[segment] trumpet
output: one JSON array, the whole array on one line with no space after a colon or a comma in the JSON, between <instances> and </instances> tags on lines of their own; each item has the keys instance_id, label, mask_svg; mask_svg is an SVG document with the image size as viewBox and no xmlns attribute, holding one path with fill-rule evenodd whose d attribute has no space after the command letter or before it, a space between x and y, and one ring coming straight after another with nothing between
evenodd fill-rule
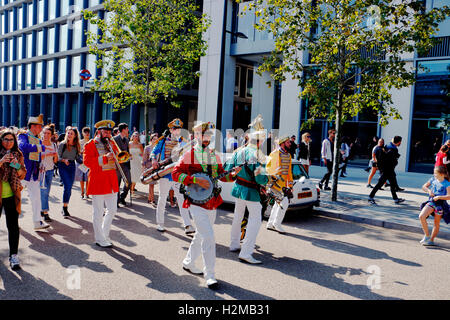
<instances>
[{"instance_id":1,"label":"trumpet","mask_svg":"<svg viewBox=\"0 0 450 320\"><path fill-rule=\"evenodd\" d=\"M173 150L171 157L163 160L158 163L158 168L154 169L153 167L144 170L140 178L141 183L146 184L153 184L157 182L161 178L166 175L171 173L181 157L184 153L191 149L194 144L195 144L195 140L192 140L183 147L179 147Z\"/></svg>"},{"instance_id":2,"label":"trumpet","mask_svg":"<svg viewBox=\"0 0 450 320\"><path fill-rule=\"evenodd\" d=\"M131 155L126 151L120 151L116 154L109 138L107 140L108 144L107 145L108 152L109 151L112 153L116 166L120 173L122 178L127 186L128 188L130 185L130 183L126 177L126 176L120 164L128 161L131 157ZM119 148L116 143L116 147L120 150L120 148Z\"/></svg>"}]
</instances>

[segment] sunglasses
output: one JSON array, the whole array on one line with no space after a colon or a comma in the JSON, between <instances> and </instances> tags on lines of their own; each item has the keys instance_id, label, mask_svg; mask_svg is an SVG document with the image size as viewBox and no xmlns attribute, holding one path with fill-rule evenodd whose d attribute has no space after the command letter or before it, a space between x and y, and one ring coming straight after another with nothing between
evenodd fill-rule
<instances>
[{"instance_id":1,"label":"sunglasses","mask_svg":"<svg viewBox=\"0 0 450 320\"><path fill-rule=\"evenodd\" d=\"M12 138L3 138L2 141L9 142L14 142L14 139Z\"/></svg>"}]
</instances>

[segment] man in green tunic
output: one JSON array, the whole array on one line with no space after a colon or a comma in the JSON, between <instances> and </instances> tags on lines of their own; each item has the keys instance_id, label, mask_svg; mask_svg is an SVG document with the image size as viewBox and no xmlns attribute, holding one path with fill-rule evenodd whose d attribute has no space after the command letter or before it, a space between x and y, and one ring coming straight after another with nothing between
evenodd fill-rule
<instances>
[{"instance_id":1,"label":"man in green tunic","mask_svg":"<svg viewBox=\"0 0 450 320\"><path fill-rule=\"evenodd\" d=\"M262 125L262 117L259 115L250 126L249 143L247 146L237 149L228 163L227 162L226 170L246 162L243 170L238 173L232 192L232 196L236 198L233 222L232 223L230 251L235 252L240 250L239 260L253 264L258 264L262 262L252 257L257 236L261 225L262 219L261 214L262 206L260 202L259 185L264 185L268 183L268 178L265 173L264 165L266 161L264 156L260 149L265 139L266 135L265 131ZM249 212L249 214L245 237L242 244L242 248L240 248L241 225L246 207Z\"/></svg>"}]
</instances>

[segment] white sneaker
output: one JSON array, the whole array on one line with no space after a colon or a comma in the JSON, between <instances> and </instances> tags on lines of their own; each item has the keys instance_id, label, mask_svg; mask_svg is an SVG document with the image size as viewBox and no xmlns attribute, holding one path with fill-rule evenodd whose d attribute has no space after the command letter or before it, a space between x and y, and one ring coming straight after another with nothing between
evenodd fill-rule
<instances>
[{"instance_id":1,"label":"white sneaker","mask_svg":"<svg viewBox=\"0 0 450 320\"><path fill-rule=\"evenodd\" d=\"M21 269L20 264L20 262L17 254L13 254L9 259L10 266L12 270L19 270Z\"/></svg>"},{"instance_id":2,"label":"white sneaker","mask_svg":"<svg viewBox=\"0 0 450 320\"><path fill-rule=\"evenodd\" d=\"M262 262L254 258L250 255L249 257L239 257L239 260L246 262L250 264L261 264Z\"/></svg>"},{"instance_id":3,"label":"white sneaker","mask_svg":"<svg viewBox=\"0 0 450 320\"><path fill-rule=\"evenodd\" d=\"M195 275L203 275L203 271L196 267L193 263L191 264L185 264L183 261L183 269Z\"/></svg>"},{"instance_id":4,"label":"white sneaker","mask_svg":"<svg viewBox=\"0 0 450 320\"><path fill-rule=\"evenodd\" d=\"M195 228L191 225L189 225L185 227L185 234L188 235L192 234L196 232Z\"/></svg>"},{"instance_id":5,"label":"white sneaker","mask_svg":"<svg viewBox=\"0 0 450 320\"><path fill-rule=\"evenodd\" d=\"M286 233L286 231L280 226L282 225L274 225L274 229L278 232L282 234Z\"/></svg>"},{"instance_id":6,"label":"white sneaker","mask_svg":"<svg viewBox=\"0 0 450 320\"><path fill-rule=\"evenodd\" d=\"M266 229L271 230L277 231L276 230L273 224L267 223Z\"/></svg>"},{"instance_id":7,"label":"white sneaker","mask_svg":"<svg viewBox=\"0 0 450 320\"><path fill-rule=\"evenodd\" d=\"M104 242L97 241L99 242L96 242L96 245L102 248L109 248L113 247L112 243L106 241Z\"/></svg>"},{"instance_id":8,"label":"white sneaker","mask_svg":"<svg viewBox=\"0 0 450 320\"><path fill-rule=\"evenodd\" d=\"M216 279L214 278L210 278L206 279L206 284L208 288L212 289L216 289L218 285L218 283Z\"/></svg>"},{"instance_id":9,"label":"white sneaker","mask_svg":"<svg viewBox=\"0 0 450 320\"><path fill-rule=\"evenodd\" d=\"M164 227L160 225L159 226L158 224L156 229L160 232L162 232L166 231Z\"/></svg>"},{"instance_id":10,"label":"white sneaker","mask_svg":"<svg viewBox=\"0 0 450 320\"><path fill-rule=\"evenodd\" d=\"M40 230L45 229L51 226L43 221L38 221L40 222L34 222L34 230Z\"/></svg>"}]
</instances>

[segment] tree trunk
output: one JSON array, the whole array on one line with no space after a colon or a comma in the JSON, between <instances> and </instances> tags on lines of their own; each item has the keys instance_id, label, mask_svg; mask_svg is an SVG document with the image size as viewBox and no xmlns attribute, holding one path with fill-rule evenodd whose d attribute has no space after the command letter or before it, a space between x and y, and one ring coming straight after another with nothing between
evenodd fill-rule
<instances>
[{"instance_id":1,"label":"tree trunk","mask_svg":"<svg viewBox=\"0 0 450 320\"><path fill-rule=\"evenodd\" d=\"M150 124L149 117L149 105L147 101L145 101L144 106L144 126L146 138L146 143L148 139L149 126Z\"/></svg>"}]
</instances>

